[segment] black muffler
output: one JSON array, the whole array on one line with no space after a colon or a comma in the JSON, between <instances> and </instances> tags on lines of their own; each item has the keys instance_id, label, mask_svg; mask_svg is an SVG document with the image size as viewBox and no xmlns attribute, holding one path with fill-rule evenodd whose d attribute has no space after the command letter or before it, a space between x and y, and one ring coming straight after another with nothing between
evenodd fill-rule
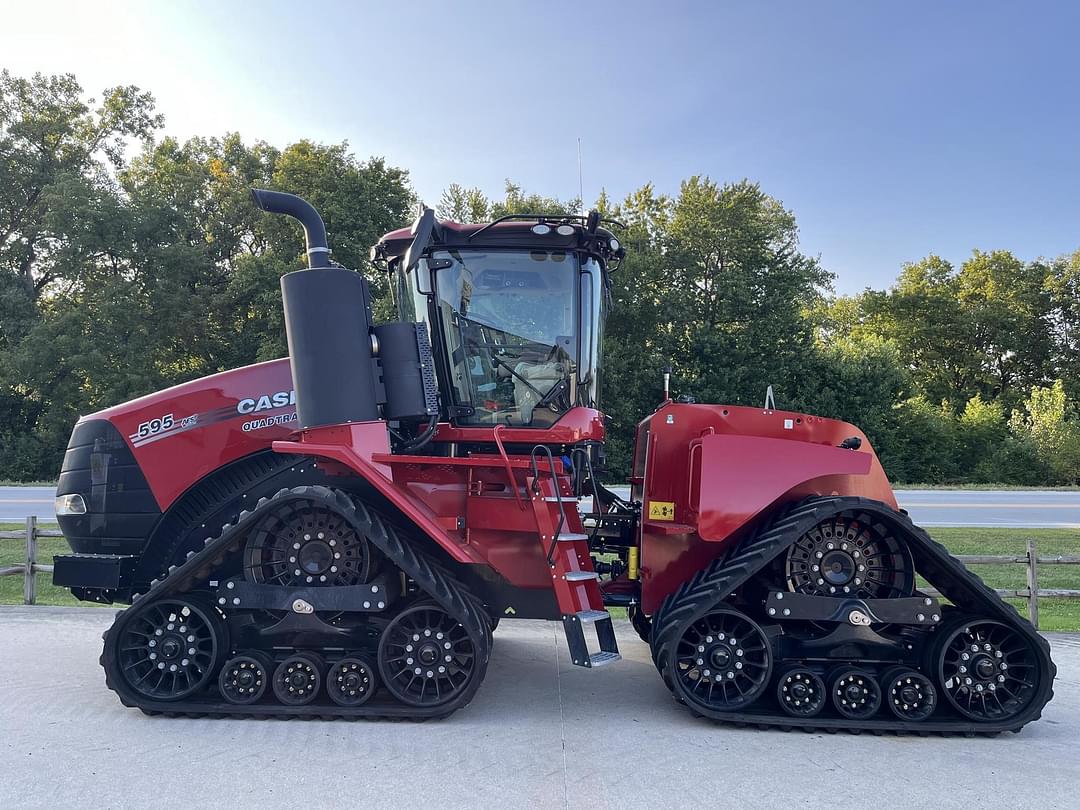
<instances>
[{"instance_id":1,"label":"black muffler","mask_svg":"<svg viewBox=\"0 0 1080 810\"><path fill-rule=\"evenodd\" d=\"M303 429L354 422L380 420L376 371L371 339L373 324L370 290L366 281L359 273L331 264L323 220L312 205L296 195L253 188L252 195L257 205L266 212L284 214L299 220L303 226L307 245L308 269L287 273L281 279L282 298L299 427Z\"/></svg>"}]
</instances>

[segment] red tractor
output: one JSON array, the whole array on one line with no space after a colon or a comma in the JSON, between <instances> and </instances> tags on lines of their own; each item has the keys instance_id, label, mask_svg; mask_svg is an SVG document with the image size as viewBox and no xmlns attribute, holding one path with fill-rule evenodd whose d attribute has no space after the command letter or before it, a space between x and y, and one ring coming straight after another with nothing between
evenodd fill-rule
<instances>
[{"instance_id":1,"label":"red tractor","mask_svg":"<svg viewBox=\"0 0 1080 810\"><path fill-rule=\"evenodd\" d=\"M330 263L323 220L307 202L286 193L254 191L262 209L295 217L305 226L309 266L281 278L289 357L203 378L84 417L73 430L57 494L57 516L74 553L56 559L54 580L87 601L128 604L105 634L101 664L121 703L154 714L412 717L446 716L471 701L484 676L500 619L561 620L573 664L594 669L620 660L609 608L624 608L672 694L695 714L733 723L878 731L996 733L1035 720L1051 696L1055 670L1045 640L900 510L867 438L852 424L771 407L754 408L665 401L637 427L630 496L625 499L599 483L606 426L598 403L602 334L609 277L625 252L600 216L509 216L478 226L439 221L426 209L412 228L387 233L372 250L373 263L389 276L399 320L375 326L364 276Z\"/></svg>"}]
</instances>

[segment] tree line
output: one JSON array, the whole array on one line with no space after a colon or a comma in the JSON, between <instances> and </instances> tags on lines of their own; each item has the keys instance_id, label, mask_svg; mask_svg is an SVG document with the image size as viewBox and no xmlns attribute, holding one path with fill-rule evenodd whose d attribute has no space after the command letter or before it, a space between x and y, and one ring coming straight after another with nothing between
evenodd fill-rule
<instances>
[{"instance_id":1,"label":"tree line","mask_svg":"<svg viewBox=\"0 0 1080 810\"><path fill-rule=\"evenodd\" d=\"M1042 485L1080 483L1080 254L1024 262L1007 251L976 251L958 267L934 255L903 267L891 288L837 297L827 268L800 250L795 215L752 181L720 183L703 176L688 178L674 195L661 194L648 182L619 202L602 195L595 207L624 223L628 257L611 279L610 313L604 340L602 408L610 417L609 478L626 478L636 421L657 406L663 367L673 367L673 390L701 401L759 405L771 384L780 407L847 419L865 429L893 479L905 482L986 482ZM114 88L90 100L72 75L20 77L0 72L0 479L54 479L77 416L177 383L286 353L278 278L302 262L301 234L289 221L257 212L247 194L252 185L288 190L310 199L325 217L336 260L368 275L384 318L390 312L386 280L369 267L366 250L382 233L409 222L417 202L405 169L353 155L347 144L294 143L282 149L230 135L179 140L159 136L163 120L149 94L133 87ZM468 222L535 210L577 212L580 201L539 197L509 182L501 199L462 184L448 187L437 205L439 216Z\"/></svg>"}]
</instances>

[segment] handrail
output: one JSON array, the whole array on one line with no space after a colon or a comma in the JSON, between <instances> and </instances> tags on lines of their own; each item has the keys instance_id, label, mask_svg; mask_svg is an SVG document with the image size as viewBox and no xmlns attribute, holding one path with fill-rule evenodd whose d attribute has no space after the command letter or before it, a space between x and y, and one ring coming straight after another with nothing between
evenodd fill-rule
<instances>
[{"instance_id":1,"label":"handrail","mask_svg":"<svg viewBox=\"0 0 1080 810\"><path fill-rule=\"evenodd\" d=\"M560 534L566 522L566 517L561 493L559 489L558 477L554 467L554 459L549 447L539 444L534 446L530 454L533 477L534 495L540 495L538 459L537 455L538 451L547 456L554 491L559 510L560 516L558 524L555 528L552 538L552 544L546 556L549 564L553 558Z\"/></svg>"},{"instance_id":2,"label":"handrail","mask_svg":"<svg viewBox=\"0 0 1080 810\"><path fill-rule=\"evenodd\" d=\"M512 466L507 453L500 437L500 432L505 426L501 424L496 424L492 431L493 438L500 455L503 461L508 478L508 483L514 495L516 502L521 510L525 512L526 506L518 490Z\"/></svg>"}]
</instances>

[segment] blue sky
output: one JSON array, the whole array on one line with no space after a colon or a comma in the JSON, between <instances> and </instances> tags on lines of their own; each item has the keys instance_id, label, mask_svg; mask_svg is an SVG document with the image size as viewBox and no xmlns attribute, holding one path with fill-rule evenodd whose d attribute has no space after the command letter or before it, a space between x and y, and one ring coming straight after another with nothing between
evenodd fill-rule
<instances>
[{"instance_id":1,"label":"blue sky","mask_svg":"<svg viewBox=\"0 0 1080 810\"><path fill-rule=\"evenodd\" d=\"M750 177L796 212L804 251L821 257L843 293L889 285L903 263L933 252L959 263L975 248L1009 248L1025 259L1080 249L1080 62L1076 50L1080 5L1043 3L491 2L220 2L22 4L4 9L0 65L16 72L74 72L90 92L116 83L136 83L154 92L172 135L219 134L232 130L281 145L299 138L349 142L358 156L379 155L410 170L414 188L431 203L453 181L500 194L506 177L533 191L569 198L577 193L577 138L582 140L585 199L594 200L602 187L618 198L649 180L662 192L676 193L681 178L702 173L721 181Z\"/></svg>"}]
</instances>

